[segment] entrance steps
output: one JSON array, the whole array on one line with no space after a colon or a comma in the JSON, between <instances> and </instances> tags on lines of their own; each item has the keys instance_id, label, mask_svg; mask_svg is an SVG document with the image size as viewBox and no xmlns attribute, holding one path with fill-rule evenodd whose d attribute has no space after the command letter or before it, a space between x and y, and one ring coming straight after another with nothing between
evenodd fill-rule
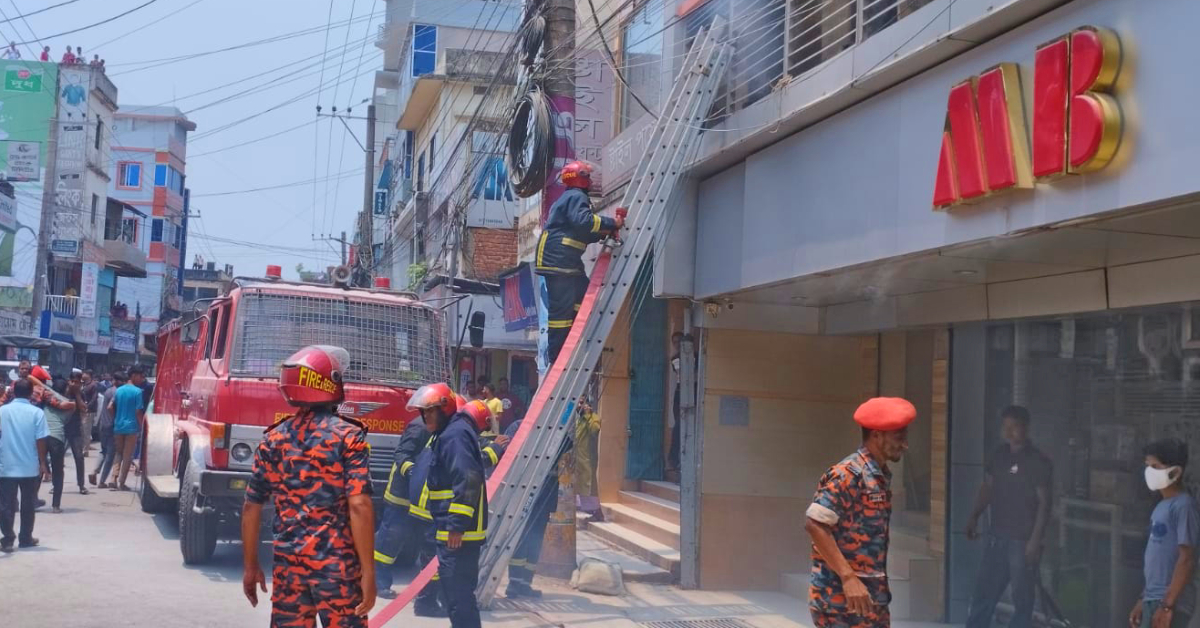
<instances>
[{"instance_id":1,"label":"entrance steps","mask_svg":"<svg viewBox=\"0 0 1200 628\"><path fill-rule=\"evenodd\" d=\"M672 582L679 582L680 542L679 485L664 482L641 481L638 490L621 491L617 503L602 503L605 522L588 522L587 530L605 542L630 553L656 567L670 573Z\"/></svg>"}]
</instances>

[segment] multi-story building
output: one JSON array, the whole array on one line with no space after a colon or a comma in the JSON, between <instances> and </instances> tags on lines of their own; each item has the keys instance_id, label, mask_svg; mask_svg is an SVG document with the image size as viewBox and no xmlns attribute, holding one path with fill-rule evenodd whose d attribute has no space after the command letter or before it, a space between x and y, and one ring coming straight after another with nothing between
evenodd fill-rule
<instances>
[{"instance_id":1,"label":"multi-story building","mask_svg":"<svg viewBox=\"0 0 1200 628\"><path fill-rule=\"evenodd\" d=\"M892 467L892 617L963 622L984 546L963 534L991 452L1001 445L999 411L1015 403L1032 411L1032 441L1054 464L1051 511L1040 572L1046 591L1075 625L1122 626L1141 590L1141 561L1153 499L1141 480L1143 444L1169 435L1195 442L1200 355L1200 287L1194 204L1200 190L1191 170L1200 150L1189 106L1195 41L1186 25L1200 19L1200 4L1176 0L1147 5L1129 0L826 0L654 0L623 4L619 15L599 15L625 81L598 99L611 107L613 138L602 151L605 205L612 206L627 184L683 56L699 27L724 24L735 39L732 65L707 124L677 216L654 260L652 296L610 339L601 403L600 488L602 502L623 506L598 531L656 541L646 554L664 562L673 543L685 587L782 590L806 596L811 548L804 516L822 471L860 445L853 409L870 395L906 395L918 408L905 460ZM672 333L694 336L699 358L695 420L682 419L682 465L678 475L667 469L672 431ZM680 480L679 513L638 514L630 486L661 493L660 480ZM579 25L591 21L589 2L579 2ZM596 42L581 25L577 41Z\"/></svg>"},{"instance_id":2,"label":"multi-story building","mask_svg":"<svg viewBox=\"0 0 1200 628\"><path fill-rule=\"evenodd\" d=\"M211 300L227 292L233 282L233 266L228 264L219 269L214 261L205 262L197 258L189 268L184 269L183 276L183 308L186 312L191 310L193 304L197 301ZM207 305L202 302L201 310Z\"/></svg>"},{"instance_id":3,"label":"multi-story building","mask_svg":"<svg viewBox=\"0 0 1200 628\"><path fill-rule=\"evenodd\" d=\"M148 232L139 240L147 253L146 278L122 281L117 290L117 299L125 304L129 321L140 314L139 336L154 336L160 323L178 314L182 309L183 286L181 281L186 245L188 194L185 182L187 137L197 127L179 109L169 106L124 105L114 119L114 143L110 168L112 174L109 195L143 212L148 218Z\"/></svg>"},{"instance_id":4,"label":"multi-story building","mask_svg":"<svg viewBox=\"0 0 1200 628\"><path fill-rule=\"evenodd\" d=\"M516 221L520 208L509 186L501 150L506 109L516 77L514 66L503 63L504 52L512 46L521 10L520 2L472 0L448 7L443 3L407 3L408 12L392 13L401 2L389 2L389 22L381 32L381 45L385 50L385 69L377 77L378 119L393 121L385 136L387 156L379 186L387 196L374 236L377 276L389 277L393 286L414 289L427 298L469 297L450 306L454 329L461 329L470 313L482 312L486 319L483 347L465 347L456 366L459 388L472 379L511 376L515 388L529 392L537 380L532 358L534 343L522 332L506 332L498 299L500 274L516 264Z\"/></svg>"}]
</instances>

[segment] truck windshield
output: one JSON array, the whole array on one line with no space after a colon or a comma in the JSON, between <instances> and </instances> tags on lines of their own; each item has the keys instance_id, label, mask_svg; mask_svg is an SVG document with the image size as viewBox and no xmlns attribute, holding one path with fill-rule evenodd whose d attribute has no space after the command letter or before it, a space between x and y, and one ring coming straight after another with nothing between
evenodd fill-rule
<instances>
[{"instance_id":1,"label":"truck windshield","mask_svg":"<svg viewBox=\"0 0 1200 628\"><path fill-rule=\"evenodd\" d=\"M282 361L304 346L316 344L339 346L349 351L352 360L344 375L347 381L417 386L432 382L444 381L447 373L447 358L442 341L442 331L436 314L429 309L410 305L355 301L350 299L276 294L247 291L241 298L235 323L235 338L231 374L246 376L277 377Z\"/></svg>"}]
</instances>

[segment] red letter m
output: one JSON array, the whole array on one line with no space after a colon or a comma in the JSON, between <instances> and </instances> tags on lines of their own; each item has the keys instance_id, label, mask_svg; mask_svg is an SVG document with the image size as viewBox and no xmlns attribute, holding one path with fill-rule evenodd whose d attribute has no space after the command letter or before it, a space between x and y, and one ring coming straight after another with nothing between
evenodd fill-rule
<instances>
[{"instance_id":1,"label":"red letter m","mask_svg":"<svg viewBox=\"0 0 1200 628\"><path fill-rule=\"evenodd\" d=\"M950 92L933 199L934 209L941 209L1000 190L1015 187L1032 187L1023 102L1021 97L1019 73L1015 64L1005 63L952 87Z\"/></svg>"}]
</instances>

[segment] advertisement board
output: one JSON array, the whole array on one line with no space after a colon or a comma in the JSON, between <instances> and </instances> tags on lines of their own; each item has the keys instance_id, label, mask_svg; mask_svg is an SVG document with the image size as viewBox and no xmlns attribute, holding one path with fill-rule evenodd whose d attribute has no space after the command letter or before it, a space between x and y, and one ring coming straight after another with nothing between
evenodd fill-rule
<instances>
[{"instance_id":1,"label":"advertisement board","mask_svg":"<svg viewBox=\"0 0 1200 628\"><path fill-rule=\"evenodd\" d=\"M136 337L135 332L131 330L113 329L111 339L111 349L114 351L129 353L133 353L136 345Z\"/></svg>"},{"instance_id":2,"label":"advertisement board","mask_svg":"<svg viewBox=\"0 0 1200 628\"><path fill-rule=\"evenodd\" d=\"M80 299L78 313L79 317L95 319L96 315L97 294L100 270L100 264L93 262L84 262L81 266L81 285L79 295Z\"/></svg>"},{"instance_id":3,"label":"advertisement board","mask_svg":"<svg viewBox=\"0 0 1200 628\"><path fill-rule=\"evenodd\" d=\"M51 120L54 115L58 70L57 64L17 60L0 61L3 73L3 82L0 86L0 140L7 145L4 150L0 150L0 175L12 181L35 181L40 179L40 169L43 165L41 143L48 140Z\"/></svg>"},{"instance_id":4,"label":"advertisement board","mask_svg":"<svg viewBox=\"0 0 1200 628\"><path fill-rule=\"evenodd\" d=\"M41 321L40 336L44 338L48 338L65 342L73 342L75 331L75 315L43 309Z\"/></svg>"},{"instance_id":5,"label":"advertisement board","mask_svg":"<svg viewBox=\"0 0 1200 628\"><path fill-rule=\"evenodd\" d=\"M531 263L523 263L516 268L500 275L499 279L505 331L512 332L537 326L537 307L534 288L534 276Z\"/></svg>"},{"instance_id":6,"label":"advertisement board","mask_svg":"<svg viewBox=\"0 0 1200 628\"><path fill-rule=\"evenodd\" d=\"M17 220L16 214L17 210L17 204L15 198L0 191L0 230L11 232L15 232Z\"/></svg>"}]
</instances>

